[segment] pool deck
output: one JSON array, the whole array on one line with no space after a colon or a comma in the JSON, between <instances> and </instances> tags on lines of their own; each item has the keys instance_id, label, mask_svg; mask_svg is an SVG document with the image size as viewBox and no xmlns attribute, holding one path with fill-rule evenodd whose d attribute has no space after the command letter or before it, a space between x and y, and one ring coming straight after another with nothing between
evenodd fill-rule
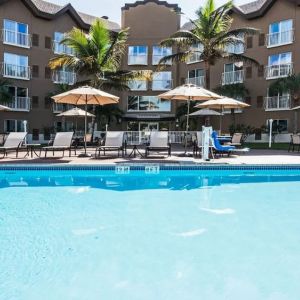
<instances>
[{"instance_id":1,"label":"pool deck","mask_svg":"<svg viewBox=\"0 0 300 300\"><path fill-rule=\"evenodd\" d=\"M110 153L105 157L98 159L90 157L77 157L72 152L72 158L67 155L62 159L60 152L55 153L54 158L50 152L49 157L45 159L42 154L41 158L35 156L31 158L27 156L25 159L25 152L19 152L19 158L16 158L14 153L9 153L8 157L0 160L0 164L72 164L76 165L91 164L105 164L132 163L164 163L171 164L169 163L180 164L200 164L204 162L201 158L187 157L183 157L179 156L181 151L172 152L172 157L167 157L163 155L154 155L147 159L139 157L135 158L131 158L127 157L123 158L117 158L115 153ZM249 152L237 155L226 156L213 159L204 163L239 165L243 164L250 165L260 164L281 165L300 165L300 153L296 152L290 152L279 150L250 150ZM91 149L88 153L92 154L95 152ZM77 154L83 152L79 150Z\"/></svg>"}]
</instances>

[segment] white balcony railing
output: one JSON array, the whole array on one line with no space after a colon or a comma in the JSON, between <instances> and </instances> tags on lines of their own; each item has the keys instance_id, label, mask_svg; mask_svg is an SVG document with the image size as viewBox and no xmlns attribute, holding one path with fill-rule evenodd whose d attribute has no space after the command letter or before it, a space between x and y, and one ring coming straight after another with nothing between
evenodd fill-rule
<instances>
[{"instance_id":1,"label":"white balcony railing","mask_svg":"<svg viewBox=\"0 0 300 300\"><path fill-rule=\"evenodd\" d=\"M130 90L135 91L146 91L147 89L147 81L145 80L134 80L128 83L128 88L129 86Z\"/></svg>"},{"instance_id":2,"label":"white balcony railing","mask_svg":"<svg viewBox=\"0 0 300 300\"><path fill-rule=\"evenodd\" d=\"M28 34L10 30L4 29L2 31L2 37L3 43L16 46L27 48L30 48L31 44L31 36Z\"/></svg>"},{"instance_id":3,"label":"white balcony railing","mask_svg":"<svg viewBox=\"0 0 300 300\"><path fill-rule=\"evenodd\" d=\"M283 110L289 110L291 107L291 97L288 95L284 96L265 97L265 109L266 111Z\"/></svg>"},{"instance_id":4,"label":"white balcony railing","mask_svg":"<svg viewBox=\"0 0 300 300\"><path fill-rule=\"evenodd\" d=\"M57 103L53 103L53 113L61 113L63 112L71 109L75 107L74 106L70 104Z\"/></svg>"},{"instance_id":5,"label":"white balcony railing","mask_svg":"<svg viewBox=\"0 0 300 300\"><path fill-rule=\"evenodd\" d=\"M158 65L161 59L162 59L166 56L158 55L153 55L152 58L152 65ZM163 64L168 65L172 65L172 61L170 60L167 61Z\"/></svg>"},{"instance_id":6,"label":"white balcony railing","mask_svg":"<svg viewBox=\"0 0 300 300\"><path fill-rule=\"evenodd\" d=\"M73 85L76 83L76 73L69 71L54 71L52 77L53 82L58 84L62 84Z\"/></svg>"},{"instance_id":7,"label":"white balcony railing","mask_svg":"<svg viewBox=\"0 0 300 300\"><path fill-rule=\"evenodd\" d=\"M148 65L148 55L128 55L128 65Z\"/></svg>"},{"instance_id":8,"label":"white balcony railing","mask_svg":"<svg viewBox=\"0 0 300 300\"><path fill-rule=\"evenodd\" d=\"M192 84L202 87L206 86L205 85L205 76L198 76L200 77L188 78L186 79L186 83L188 84Z\"/></svg>"},{"instance_id":9,"label":"white balcony railing","mask_svg":"<svg viewBox=\"0 0 300 300\"><path fill-rule=\"evenodd\" d=\"M75 53L75 51L73 49L66 45L62 44L59 44L61 43L57 41L53 41L53 50L55 54L61 54L74 55Z\"/></svg>"},{"instance_id":10,"label":"white balcony railing","mask_svg":"<svg viewBox=\"0 0 300 300\"><path fill-rule=\"evenodd\" d=\"M6 63L2 63L1 66L1 73L3 76L3 77L19 79L29 80L31 75L31 70L29 66L27 66L15 65Z\"/></svg>"},{"instance_id":11,"label":"white balcony railing","mask_svg":"<svg viewBox=\"0 0 300 300\"><path fill-rule=\"evenodd\" d=\"M30 111L31 107L31 102L29 97L14 97L12 102L5 103L6 106L10 108L14 111L22 111L26 112Z\"/></svg>"},{"instance_id":12,"label":"white balcony railing","mask_svg":"<svg viewBox=\"0 0 300 300\"><path fill-rule=\"evenodd\" d=\"M172 87L172 79L168 80L153 80L152 83L151 87L153 91L161 91L170 90Z\"/></svg>"},{"instance_id":13,"label":"white balcony railing","mask_svg":"<svg viewBox=\"0 0 300 300\"><path fill-rule=\"evenodd\" d=\"M294 30L291 30L287 31L283 31L281 32L268 34L266 38L267 47L272 47L284 45L288 44L293 43L294 39Z\"/></svg>"},{"instance_id":14,"label":"white balcony railing","mask_svg":"<svg viewBox=\"0 0 300 300\"><path fill-rule=\"evenodd\" d=\"M284 63L286 64L271 65L267 66L266 69L266 79L273 79L282 77L286 77L292 74L293 70L293 64L291 63Z\"/></svg>"},{"instance_id":15,"label":"white balcony railing","mask_svg":"<svg viewBox=\"0 0 300 300\"><path fill-rule=\"evenodd\" d=\"M222 85L234 84L239 83L243 83L244 81L244 70L237 70L239 71L226 72L222 73Z\"/></svg>"}]
</instances>

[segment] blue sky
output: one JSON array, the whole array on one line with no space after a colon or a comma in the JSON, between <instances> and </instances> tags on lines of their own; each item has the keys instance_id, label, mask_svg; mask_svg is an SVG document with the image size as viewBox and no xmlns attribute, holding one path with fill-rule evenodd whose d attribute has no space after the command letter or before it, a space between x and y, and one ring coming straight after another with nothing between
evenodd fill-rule
<instances>
[{"instance_id":1,"label":"blue sky","mask_svg":"<svg viewBox=\"0 0 300 300\"><path fill-rule=\"evenodd\" d=\"M64 5L70 2L77 10L93 15L99 16L103 16L105 15L109 17L112 21L120 22L120 8L126 3L130 3L137 2L134 0L74 0L47 0L50 2L56 3L62 5ZM193 17L195 10L200 6L204 4L205 0L168 0L169 3L177 3L181 7L183 12L189 17ZM253 1L251 0L236 0L234 4L238 5ZM227 1L223 0L216 0L216 4L220 5Z\"/></svg>"}]
</instances>

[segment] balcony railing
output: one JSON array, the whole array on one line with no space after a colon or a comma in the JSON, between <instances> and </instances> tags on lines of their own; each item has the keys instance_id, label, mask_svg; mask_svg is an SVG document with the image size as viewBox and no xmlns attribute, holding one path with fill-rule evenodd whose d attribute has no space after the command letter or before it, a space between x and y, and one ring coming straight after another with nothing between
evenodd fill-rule
<instances>
[{"instance_id":1,"label":"balcony railing","mask_svg":"<svg viewBox=\"0 0 300 300\"><path fill-rule=\"evenodd\" d=\"M287 64L271 65L267 66L266 69L266 79L273 79L282 77L286 77L292 74L293 70L293 64L291 63L285 63Z\"/></svg>"},{"instance_id":2,"label":"balcony railing","mask_svg":"<svg viewBox=\"0 0 300 300\"><path fill-rule=\"evenodd\" d=\"M239 83L243 83L244 81L244 70L237 70L239 71L226 72L222 73L222 85L234 84Z\"/></svg>"},{"instance_id":3,"label":"balcony railing","mask_svg":"<svg viewBox=\"0 0 300 300\"><path fill-rule=\"evenodd\" d=\"M186 79L186 83L188 84L192 84L202 87L206 86L205 85L205 76L198 76L200 77L188 78Z\"/></svg>"},{"instance_id":4,"label":"balcony railing","mask_svg":"<svg viewBox=\"0 0 300 300\"><path fill-rule=\"evenodd\" d=\"M31 75L31 70L29 66L23 66L10 64L6 63L2 63L1 66L1 75L2 73L3 77L12 78L18 79L29 80Z\"/></svg>"},{"instance_id":5,"label":"balcony railing","mask_svg":"<svg viewBox=\"0 0 300 300\"><path fill-rule=\"evenodd\" d=\"M31 102L29 97L14 97L12 102L5 103L6 106L10 108L14 111L22 111L26 112L30 111L31 107Z\"/></svg>"},{"instance_id":6,"label":"balcony railing","mask_svg":"<svg viewBox=\"0 0 300 300\"><path fill-rule=\"evenodd\" d=\"M53 50L55 54L61 54L74 55L75 53L75 51L73 49L66 45L62 44L59 44L61 43L57 41L53 41Z\"/></svg>"},{"instance_id":7,"label":"balcony railing","mask_svg":"<svg viewBox=\"0 0 300 300\"><path fill-rule=\"evenodd\" d=\"M145 80L134 80L130 82L129 81L128 87L129 85L130 90L135 91L146 91L147 89L147 81Z\"/></svg>"},{"instance_id":8,"label":"balcony railing","mask_svg":"<svg viewBox=\"0 0 300 300\"><path fill-rule=\"evenodd\" d=\"M21 47L29 48L31 45L31 36L28 34L10 30L4 29L2 31L2 37L3 43Z\"/></svg>"},{"instance_id":9,"label":"balcony railing","mask_svg":"<svg viewBox=\"0 0 300 300\"><path fill-rule=\"evenodd\" d=\"M69 104L57 103L53 103L53 113L61 113L63 112L71 109L75 107L74 106Z\"/></svg>"},{"instance_id":10,"label":"balcony railing","mask_svg":"<svg viewBox=\"0 0 300 300\"><path fill-rule=\"evenodd\" d=\"M288 31L283 31L281 32L268 34L266 38L267 47L272 47L289 44L293 42L294 40L294 30L290 30Z\"/></svg>"},{"instance_id":11,"label":"balcony railing","mask_svg":"<svg viewBox=\"0 0 300 300\"><path fill-rule=\"evenodd\" d=\"M265 109L266 111L283 110L289 110L291 107L291 97L288 95L284 96L265 97Z\"/></svg>"},{"instance_id":12,"label":"balcony railing","mask_svg":"<svg viewBox=\"0 0 300 300\"><path fill-rule=\"evenodd\" d=\"M153 91L161 91L170 90L172 87L172 79L168 80L153 80L151 84L151 87Z\"/></svg>"},{"instance_id":13,"label":"balcony railing","mask_svg":"<svg viewBox=\"0 0 300 300\"><path fill-rule=\"evenodd\" d=\"M61 84L74 85L76 82L76 73L68 71L54 71L53 74L52 79L54 83Z\"/></svg>"},{"instance_id":14,"label":"balcony railing","mask_svg":"<svg viewBox=\"0 0 300 300\"><path fill-rule=\"evenodd\" d=\"M152 58L152 65L158 65L161 59L162 59L166 56L160 55L153 55ZM168 65L172 65L172 61L170 60L167 61L163 64Z\"/></svg>"},{"instance_id":15,"label":"balcony railing","mask_svg":"<svg viewBox=\"0 0 300 300\"><path fill-rule=\"evenodd\" d=\"M128 58L128 65L148 65L148 55L129 55Z\"/></svg>"},{"instance_id":16,"label":"balcony railing","mask_svg":"<svg viewBox=\"0 0 300 300\"><path fill-rule=\"evenodd\" d=\"M240 54L244 53L245 52L245 48L243 43L237 43L239 44L232 45L228 45L225 47L225 51L229 53Z\"/></svg>"}]
</instances>

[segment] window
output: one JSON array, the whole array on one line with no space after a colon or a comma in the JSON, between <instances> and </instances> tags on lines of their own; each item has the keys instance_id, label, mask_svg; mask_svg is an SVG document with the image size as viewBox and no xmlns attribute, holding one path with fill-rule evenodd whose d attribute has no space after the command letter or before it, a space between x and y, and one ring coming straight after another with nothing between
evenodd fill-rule
<instances>
[{"instance_id":1,"label":"window","mask_svg":"<svg viewBox=\"0 0 300 300\"><path fill-rule=\"evenodd\" d=\"M30 109L30 99L28 96L28 89L26 88L11 86L10 87L9 85L8 90L11 95L13 99L11 102L5 104L7 105L7 106L16 111L29 111Z\"/></svg>"},{"instance_id":2,"label":"window","mask_svg":"<svg viewBox=\"0 0 300 300\"><path fill-rule=\"evenodd\" d=\"M222 85L232 84L241 83L244 81L244 77L243 62L238 62L236 63L225 64L224 67L224 72L222 75Z\"/></svg>"},{"instance_id":3,"label":"window","mask_svg":"<svg viewBox=\"0 0 300 300\"><path fill-rule=\"evenodd\" d=\"M28 56L25 56L8 53L4 53L4 61L3 76L6 77L22 79L30 79L30 69L28 66Z\"/></svg>"},{"instance_id":4,"label":"window","mask_svg":"<svg viewBox=\"0 0 300 300\"><path fill-rule=\"evenodd\" d=\"M278 119L277 120L273 120L273 126L272 124L273 131L280 133L288 132L288 120ZM267 126L269 126L269 122L267 122Z\"/></svg>"},{"instance_id":5,"label":"window","mask_svg":"<svg viewBox=\"0 0 300 300\"><path fill-rule=\"evenodd\" d=\"M268 39L267 41L268 47L272 47L277 46L288 44L293 42L294 37L293 26L293 19L288 19L290 20L286 20L278 22L273 23L269 25L269 30Z\"/></svg>"},{"instance_id":6,"label":"window","mask_svg":"<svg viewBox=\"0 0 300 300\"><path fill-rule=\"evenodd\" d=\"M198 44L194 44L190 49L194 51L192 55L188 58L187 63L189 64L199 62L201 61L201 56L203 49L203 45L199 43Z\"/></svg>"},{"instance_id":7,"label":"window","mask_svg":"<svg viewBox=\"0 0 300 300\"><path fill-rule=\"evenodd\" d=\"M267 111L282 110L289 110L291 106L291 98L289 93L281 93L275 94L277 93L271 93L268 89L268 95L265 100L265 108Z\"/></svg>"},{"instance_id":8,"label":"window","mask_svg":"<svg viewBox=\"0 0 300 300\"><path fill-rule=\"evenodd\" d=\"M281 77L285 77L291 74L292 72L292 54L291 52L287 52L285 53L277 54L269 56L268 62L268 66L266 70L266 75L267 79L269 79Z\"/></svg>"},{"instance_id":9,"label":"window","mask_svg":"<svg viewBox=\"0 0 300 300\"><path fill-rule=\"evenodd\" d=\"M152 89L153 90L155 91L168 90L172 88L172 73L170 72L157 72L153 74Z\"/></svg>"},{"instance_id":10,"label":"window","mask_svg":"<svg viewBox=\"0 0 300 300\"><path fill-rule=\"evenodd\" d=\"M242 42L239 42L235 44L230 44L225 46L225 51L229 53L240 54L244 53L244 42L240 41ZM244 34L241 34L237 37L240 38L242 40L244 40Z\"/></svg>"},{"instance_id":11,"label":"window","mask_svg":"<svg viewBox=\"0 0 300 300\"><path fill-rule=\"evenodd\" d=\"M28 26L27 24L19 23L11 20L5 19L4 18L3 25L3 42L6 44L10 44L16 46L24 47L29 48L30 46L30 37L28 33Z\"/></svg>"},{"instance_id":12,"label":"window","mask_svg":"<svg viewBox=\"0 0 300 300\"><path fill-rule=\"evenodd\" d=\"M154 65L158 65L160 60L165 57L171 55L172 55L172 48L170 47L165 47L153 46L153 50L152 63ZM171 64L171 61L169 61L164 64Z\"/></svg>"},{"instance_id":13,"label":"window","mask_svg":"<svg viewBox=\"0 0 300 300\"><path fill-rule=\"evenodd\" d=\"M129 82L128 85L130 89L130 90L135 91L143 91L147 90L147 81L145 80L133 80Z\"/></svg>"},{"instance_id":14,"label":"window","mask_svg":"<svg viewBox=\"0 0 300 300\"><path fill-rule=\"evenodd\" d=\"M128 51L128 65L148 65L148 47L146 46L129 46Z\"/></svg>"},{"instance_id":15,"label":"window","mask_svg":"<svg viewBox=\"0 0 300 300\"><path fill-rule=\"evenodd\" d=\"M205 84L205 80L204 69L196 69L188 71L188 79L187 81L188 83L203 87Z\"/></svg>"},{"instance_id":16,"label":"window","mask_svg":"<svg viewBox=\"0 0 300 300\"><path fill-rule=\"evenodd\" d=\"M55 32L54 35L53 46L53 50L55 54L65 54L72 55L74 54L74 50L66 45L62 44L60 44L63 39L64 39L65 35L64 33L59 32Z\"/></svg>"},{"instance_id":17,"label":"window","mask_svg":"<svg viewBox=\"0 0 300 300\"><path fill-rule=\"evenodd\" d=\"M63 66L61 69L53 71L53 82L58 84L62 84L73 85L76 83L76 74L74 71L67 67Z\"/></svg>"},{"instance_id":18,"label":"window","mask_svg":"<svg viewBox=\"0 0 300 300\"><path fill-rule=\"evenodd\" d=\"M169 100L164 100L159 98L155 96L128 96L128 101L127 110L130 111L170 111L171 109L171 105Z\"/></svg>"},{"instance_id":19,"label":"window","mask_svg":"<svg viewBox=\"0 0 300 300\"><path fill-rule=\"evenodd\" d=\"M7 132L24 132L24 121L26 120L22 120L8 119L9 120L4 120L4 131Z\"/></svg>"}]
</instances>

